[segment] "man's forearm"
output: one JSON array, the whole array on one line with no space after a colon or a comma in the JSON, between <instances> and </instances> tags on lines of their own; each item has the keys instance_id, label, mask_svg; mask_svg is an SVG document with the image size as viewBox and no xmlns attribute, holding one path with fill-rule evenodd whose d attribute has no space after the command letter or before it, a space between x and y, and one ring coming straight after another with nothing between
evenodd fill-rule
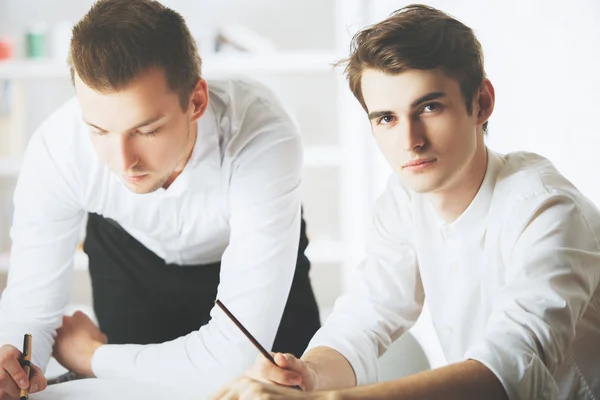
<instances>
[{"instance_id":1,"label":"man's forearm","mask_svg":"<svg viewBox=\"0 0 600 400\"><path fill-rule=\"evenodd\" d=\"M337 391L332 397L338 400L356 400L361 399L378 400L391 399L414 400L451 400L455 399L459 400L508 400L505 390L496 376L486 367L477 361L468 360L459 363L433 370L420 373L396 380L378 384Z\"/></svg>"},{"instance_id":2,"label":"man's forearm","mask_svg":"<svg viewBox=\"0 0 600 400\"><path fill-rule=\"evenodd\" d=\"M356 386L356 378L352 367L345 357L337 351L331 348L322 346L324 347L316 347L305 354L302 358L309 368L313 370L315 374L315 380L313 390L322 390L348 388Z\"/></svg>"}]
</instances>

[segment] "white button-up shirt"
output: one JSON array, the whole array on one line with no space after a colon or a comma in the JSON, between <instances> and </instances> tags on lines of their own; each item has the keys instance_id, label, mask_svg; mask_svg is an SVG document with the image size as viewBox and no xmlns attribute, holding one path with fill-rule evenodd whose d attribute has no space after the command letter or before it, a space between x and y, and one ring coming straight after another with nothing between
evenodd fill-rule
<instances>
[{"instance_id":1,"label":"white button-up shirt","mask_svg":"<svg viewBox=\"0 0 600 400\"><path fill-rule=\"evenodd\" d=\"M359 385L377 381L377 359L391 343L411 327L419 315L426 296L436 332L447 360L452 363L474 358L486 365L501 381L510 399L600 399L600 247L600 215L597 209L544 158L531 153L495 154L488 150L488 166L482 186L472 202L460 217L452 223L446 223L439 218L426 198L405 188L397 177L393 176L376 206L366 260L357 268L351 289L337 301L332 315L308 347L327 346L335 349L345 356L353 367Z\"/></svg>"},{"instance_id":2,"label":"white button-up shirt","mask_svg":"<svg viewBox=\"0 0 600 400\"><path fill-rule=\"evenodd\" d=\"M302 167L302 142L297 127L271 92L257 83L243 80L209 82L210 104L198 123L198 135L190 160L181 174L167 190L161 189L149 194L134 194L98 159L91 145L89 128L83 122L78 102L74 99L55 112L31 138L15 193L15 214L11 234L13 242L8 283L0 303L0 343L10 343L20 348L24 332L32 333L34 339L33 362L44 367L50 356L55 333L67 304L75 249L80 238L81 227L86 211L116 220L125 230L168 263L203 264L222 260L218 296L265 348L272 346L288 296L295 269L300 231L300 186ZM118 377L158 382L185 382L186 386L207 393L243 371L253 362L257 352L245 336L219 309L212 309L212 320L198 331L170 342L156 345L106 345L97 351L92 360L93 372L100 377Z\"/></svg>"}]
</instances>

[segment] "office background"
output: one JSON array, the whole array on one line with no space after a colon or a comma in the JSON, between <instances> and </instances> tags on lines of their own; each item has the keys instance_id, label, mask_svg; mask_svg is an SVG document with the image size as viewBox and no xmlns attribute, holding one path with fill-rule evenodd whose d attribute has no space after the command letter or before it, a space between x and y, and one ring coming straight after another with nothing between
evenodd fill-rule
<instances>
[{"instance_id":1,"label":"office background","mask_svg":"<svg viewBox=\"0 0 600 400\"><path fill-rule=\"evenodd\" d=\"M340 69L333 68L330 64L347 55L350 38L359 28L384 18L392 11L410 3L405 1L377 0L162 0L183 15L199 45L207 79L240 74L263 81L279 94L297 120L304 136L306 165L302 193L310 240L309 256L313 264L312 276L318 300L324 316L328 315L336 297L344 290L352 270L362 259L371 205L383 188L390 172L375 148L364 113L348 90ZM424 2L453 14L474 29L484 48L487 72L496 89L496 108L491 119L487 143L495 152L534 151L547 157L596 204L600 205L599 151L600 145L597 104L600 91L600 1L596 0L439 0ZM0 294L5 283L10 245L9 231L12 215L12 193L19 172L20 158L30 135L51 112L73 94L65 61L71 26L90 8L91 0L0 0L0 55L12 53L9 59L0 61ZM85 255L77 253L72 298L73 308L89 308L90 294ZM431 367L444 364L426 314L414 331ZM404 363L421 369L420 361L408 357Z\"/></svg>"}]
</instances>

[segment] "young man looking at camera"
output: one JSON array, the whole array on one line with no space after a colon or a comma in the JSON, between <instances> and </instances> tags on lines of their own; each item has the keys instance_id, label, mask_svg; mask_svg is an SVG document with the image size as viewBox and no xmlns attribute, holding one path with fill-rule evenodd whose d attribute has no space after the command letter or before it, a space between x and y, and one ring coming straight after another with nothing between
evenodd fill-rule
<instances>
[{"instance_id":1,"label":"young man looking at camera","mask_svg":"<svg viewBox=\"0 0 600 400\"><path fill-rule=\"evenodd\" d=\"M304 254L307 242L302 220L299 188L302 171L302 142L297 128L274 95L263 86L241 80L207 82L201 76L201 62L193 39L180 15L152 0L99 0L74 28L69 61L77 97L56 111L33 136L28 147L16 189L11 262L7 286L0 301L0 387L0 399L17 398L19 387L35 392L47 385L41 372L52 352L66 368L83 375L175 384L201 394L208 394L252 365L255 348L221 311L212 311L217 295L265 347L301 354L320 325L318 311L309 280L309 263ZM84 248L88 256L98 328L82 312L63 320L62 314L68 302L73 258L84 216L88 215ZM23 333L33 333L35 372L29 382L18 362Z\"/></svg>"},{"instance_id":2,"label":"young man looking at camera","mask_svg":"<svg viewBox=\"0 0 600 400\"><path fill-rule=\"evenodd\" d=\"M356 34L346 70L350 87L368 115L375 140L394 172L376 205L366 261L357 269L353 287L338 300L331 316L315 336L301 359L276 353L277 368L259 357L247 376L234 381L214 396L219 399L386 399L420 400L479 399L600 399L600 290L600 216L596 207L542 157L529 153L496 154L485 146L484 137L495 102L494 88L485 75L481 47L472 30L457 20L434 8L416 5L403 8L385 20ZM389 382L364 387L377 381L377 358L416 321L427 298L435 328L449 365ZM301 384L305 392L262 383L251 378L289 386Z\"/></svg>"}]
</instances>

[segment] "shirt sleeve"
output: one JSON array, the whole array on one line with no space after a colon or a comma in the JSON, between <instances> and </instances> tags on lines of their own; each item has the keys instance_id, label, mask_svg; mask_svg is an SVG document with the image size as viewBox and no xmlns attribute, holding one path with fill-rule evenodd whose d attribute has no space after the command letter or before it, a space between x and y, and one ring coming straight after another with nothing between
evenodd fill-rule
<instances>
[{"instance_id":1,"label":"shirt sleeve","mask_svg":"<svg viewBox=\"0 0 600 400\"><path fill-rule=\"evenodd\" d=\"M517 207L510 219L516 221L529 221L518 231L516 243L506 258L506 282L494 303L493 310L481 339L467 351L466 358L474 359L486 365L501 381L510 399L555 399L559 393L553 374L556 369L568 356L569 348L575 336L576 327L587 307L600 279L600 253L596 234L599 222L587 219L587 215L569 195L553 195L542 198L530 198Z\"/></svg>"},{"instance_id":2,"label":"shirt sleeve","mask_svg":"<svg viewBox=\"0 0 600 400\"><path fill-rule=\"evenodd\" d=\"M230 242L222 257L218 297L262 345L267 351L272 347L289 293L295 269L299 243L301 206L299 189L302 172L302 141L292 122L281 121L255 126L253 138L236 153L232 166L229 197L231 214L229 220L231 229ZM94 373L100 377L115 377L146 381L181 382L200 394L209 394L229 380L245 371L254 361L258 352L249 341L219 308L212 308L210 322L195 332L167 343L144 346L122 345L106 345L98 349L93 358L92 365Z\"/></svg>"},{"instance_id":3,"label":"shirt sleeve","mask_svg":"<svg viewBox=\"0 0 600 400\"><path fill-rule=\"evenodd\" d=\"M326 346L339 352L348 360L354 371L358 385L370 384L378 380L378 359L387 349L390 344L398 338L414 324L423 307L424 295L416 254L409 240L408 215L402 209L407 207L401 194L395 193L389 187L377 202L371 229L368 240L366 260L354 271L351 286L346 293L337 300L332 313L324 325L316 334L310 343L307 350L320 346Z\"/></svg>"},{"instance_id":4,"label":"shirt sleeve","mask_svg":"<svg viewBox=\"0 0 600 400\"><path fill-rule=\"evenodd\" d=\"M83 214L76 199L76 189L66 179L58 166L55 153L49 151L47 140L52 140L50 135L45 135L43 126L32 137L26 151L14 195L14 213L13 224L10 232L12 243L8 281L0 302L0 344L11 344L21 350L25 333L32 333L32 361L44 370L50 357L56 330L62 323L62 315L68 303L74 255L78 241Z\"/></svg>"}]
</instances>

